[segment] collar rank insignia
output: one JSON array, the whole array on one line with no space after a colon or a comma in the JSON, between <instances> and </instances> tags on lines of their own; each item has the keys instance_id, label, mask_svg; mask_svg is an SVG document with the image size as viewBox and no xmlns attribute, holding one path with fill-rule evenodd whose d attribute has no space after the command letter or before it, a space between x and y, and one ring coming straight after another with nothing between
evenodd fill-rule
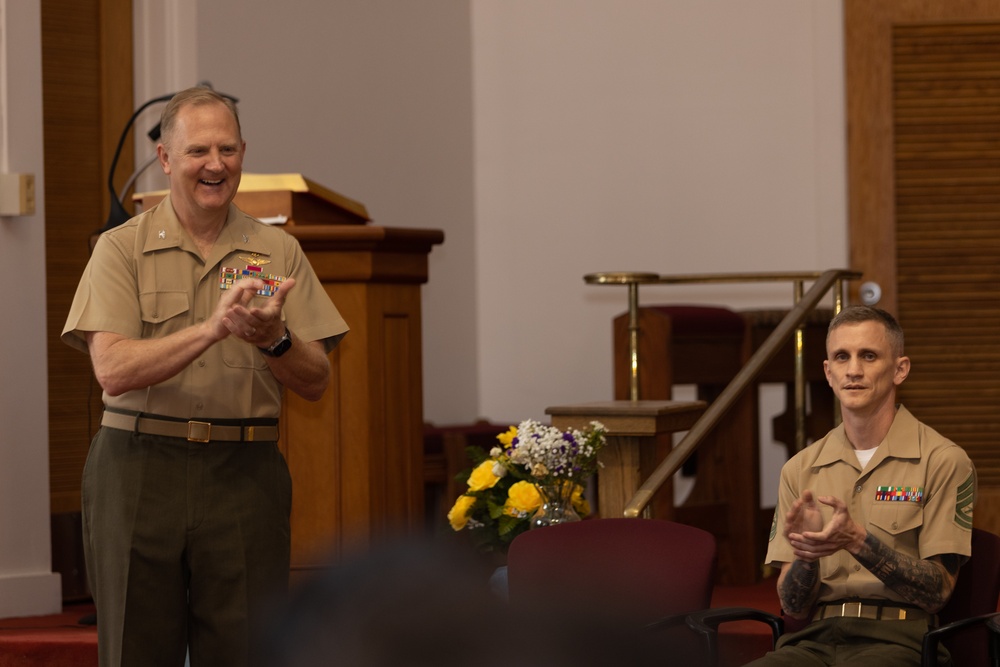
<instances>
[{"instance_id":1,"label":"collar rank insignia","mask_svg":"<svg viewBox=\"0 0 1000 667\"><path fill-rule=\"evenodd\" d=\"M876 501L905 502L910 502L921 503L923 499L923 487L889 486L878 486L876 492Z\"/></svg>"}]
</instances>

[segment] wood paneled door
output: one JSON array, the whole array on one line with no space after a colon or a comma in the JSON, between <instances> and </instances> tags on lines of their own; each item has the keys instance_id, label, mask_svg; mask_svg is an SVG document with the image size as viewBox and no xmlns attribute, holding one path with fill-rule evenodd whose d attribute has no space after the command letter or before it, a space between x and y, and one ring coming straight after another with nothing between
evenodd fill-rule
<instances>
[{"instance_id":1,"label":"wood paneled door","mask_svg":"<svg viewBox=\"0 0 1000 667\"><path fill-rule=\"evenodd\" d=\"M63 344L59 338L74 293L90 254L90 236L107 221L110 199L107 177L118 139L133 110L132 63L132 0L41 0L42 39L43 131L44 143L47 327L49 406L50 497L52 514L53 568L62 574L64 599L89 596L85 581L80 533L80 487L84 461L101 413L101 391L93 376L89 358ZM130 139L118 164L116 187L121 187L134 166Z\"/></svg>"},{"instance_id":2,"label":"wood paneled door","mask_svg":"<svg viewBox=\"0 0 1000 667\"><path fill-rule=\"evenodd\" d=\"M974 522L980 527L1000 533L1000 128L1000 0L845 0L845 33L851 266L882 287L880 306L896 314L906 332L906 351L913 361L913 370L900 391L900 399L917 417L964 447L976 463L980 487Z\"/></svg>"}]
</instances>

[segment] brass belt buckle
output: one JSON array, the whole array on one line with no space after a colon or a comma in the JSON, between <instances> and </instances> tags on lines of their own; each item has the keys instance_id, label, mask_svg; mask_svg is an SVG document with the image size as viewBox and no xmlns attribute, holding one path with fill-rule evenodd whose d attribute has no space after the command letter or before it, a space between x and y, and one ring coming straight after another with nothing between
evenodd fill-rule
<instances>
[{"instance_id":1,"label":"brass belt buckle","mask_svg":"<svg viewBox=\"0 0 1000 667\"><path fill-rule=\"evenodd\" d=\"M187 421L188 429L187 441L206 443L210 442L211 428L211 424L207 422L195 421Z\"/></svg>"},{"instance_id":2,"label":"brass belt buckle","mask_svg":"<svg viewBox=\"0 0 1000 667\"><path fill-rule=\"evenodd\" d=\"M862 602L846 602L841 604L841 616L853 618L861 618L862 608Z\"/></svg>"}]
</instances>

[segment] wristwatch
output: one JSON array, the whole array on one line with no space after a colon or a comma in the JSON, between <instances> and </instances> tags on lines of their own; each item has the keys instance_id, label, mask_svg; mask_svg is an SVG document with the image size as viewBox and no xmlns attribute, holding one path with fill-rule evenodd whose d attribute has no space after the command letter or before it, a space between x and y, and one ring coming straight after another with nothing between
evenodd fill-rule
<instances>
[{"instance_id":1,"label":"wristwatch","mask_svg":"<svg viewBox=\"0 0 1000 667\"><path fill-rule=\"evenodd\" d=\"M289 329L286 327L283 335L268 347L259 347L260 351L266 356L279 357L283 355L292 345L292 341Z\"/></svg>"}]
</instances>

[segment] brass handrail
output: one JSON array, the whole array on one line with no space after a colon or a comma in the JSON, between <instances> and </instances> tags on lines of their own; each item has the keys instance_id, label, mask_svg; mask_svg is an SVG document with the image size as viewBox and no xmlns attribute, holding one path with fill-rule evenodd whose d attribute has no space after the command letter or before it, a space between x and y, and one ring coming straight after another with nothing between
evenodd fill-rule
<instances>
[{"instance_id":1,"label":"brass handrail","mask_svg":"<svg viewBox=\"0 0 1000 667\"><path fill-rule=\"evenodd\" d=\"M825 272L769 272L663 275L646 272L604 272L584 275L584 279L587 284L608 285L629 285L629 325L630 400L639 400L639 368L638 357L639 309L638 286L642 284L689 284L769 282L793 282L795 303L801 298L804 280L819 280ZM798 329L796 344L796 389L795 393L799 407L804 406L805 386L802 369L802 332ZM842 304L842 284L845 279L857 279L862 273L846 270L832 270L837 272L834 312L838 312ZM804 440L804 410L800 409L801 416L796 420L797 442L800 447Z\"/></svg>"},{"instance_id":2,"label":"brass handrail","mask_svg":"<svg viewBox=\"0 0 1000 667\"><path fill-rule=\"evenodd\" d=\"M679 470L684 461L696 450L704 438L777 353L781 347L796 331L800 331L800 325L828 291L836 285L834 312L838 312L842 306L842 281L857 278L862 274L853 271L833 269L817 274L752 274L763 280L792 279L801 281L817 275L813 285L801 298L797 298L794 306L723 391L640 487L626 507L624 513L626 517L638 517L658 489ZM603 284L620 284L631 282L623 278L609 280L596 278L600 275L608 276L613 274L591 274L586 280ZM703 282L687 276L652 281L647 278L640 282ZM740 279L734 274L730 276L713 276L716 282L736 282ZM801 369L800 360L796 367L797 376ZM627 274L614 274L623 277Z\"/></svg>"},{"instance_id":3,"label":"brass handrail","mask_svg":"<svg viewBox=\"0 0 1000 667\"><path fill-rule=\"evenodd\" d=\"M860 272L841 269L832 269L821 272L781 272L698 274L665 276L644 272L611 272L588 274L584 278L588 284L613 285L629 285L629 327L630 400L639 400L639 361L638 356L639 310L638 285L643 284L676 284L792 281L795 305L710 407L637 492L626 508L625 516L637 516L664 482L672 476L752 381L756 378L786 340L794 335L795 371L795 445L799 449L805 446L805 388L802 320L816 307L821 297L834 287L833 313L838 313L843 307L843 281L862 277ZM803 297L803 286L806 279L815 281L808 293Z\"/></svg>"},{"instance_id":4,"label":"brass handrail","mask_svg":"<svg viewBox=\"0 0 1000 667\"><path fill-rule=\"evenodd\" d=\"M632 283L655 284L732 283L763 282L785 282L799 280L817 280L825 275L830 271L816 271L812 272L755 272L664 275L647 272L601 272L584 275L584 281L590 284L623 284ZM861 277L861 272L833 269L841 274L841 279L855 279Z\"/></svg>"}]
</instances>

